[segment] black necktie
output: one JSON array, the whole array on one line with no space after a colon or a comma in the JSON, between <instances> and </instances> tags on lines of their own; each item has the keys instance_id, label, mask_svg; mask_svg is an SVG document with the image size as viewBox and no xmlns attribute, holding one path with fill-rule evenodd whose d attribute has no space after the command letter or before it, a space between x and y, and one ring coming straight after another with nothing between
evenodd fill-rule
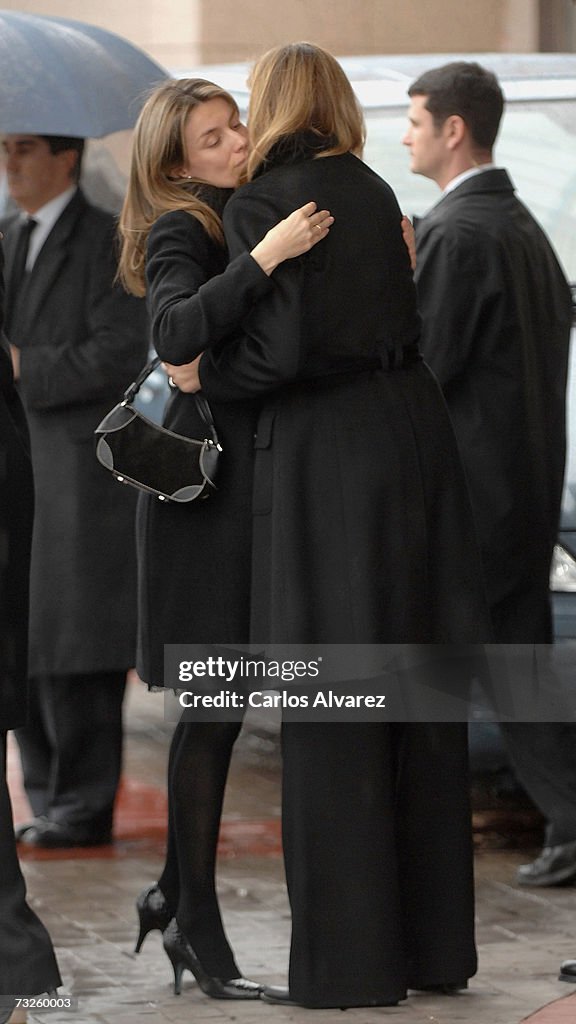
<instances>
[{"instance_id":1,"label":"black necktie","mask_svg":"<svg viewBox=\"0 0 576 1024\"><path fill-rule=\"evenodd\" d=\"M26 271L26 263L30 239L33 231L38 222L29 216L21 225L17 239L11 273L8 278L9 282L6 292L5 326L6 332L10 337L11 323L19 294Z\"/></svg>"}]
</instances>

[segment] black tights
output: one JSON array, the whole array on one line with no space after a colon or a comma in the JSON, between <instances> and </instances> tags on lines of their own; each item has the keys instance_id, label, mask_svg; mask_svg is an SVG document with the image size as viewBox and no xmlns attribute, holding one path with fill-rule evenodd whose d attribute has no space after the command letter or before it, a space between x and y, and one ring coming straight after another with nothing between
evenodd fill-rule
<instances>
[{"instance_id":1,"label":"black tights","mask_svg":"<svg viewBox=\"0 0 576 1024\"><path fill-rule=\"evenodd\" d=\"M232 749L241 727L241 722L180 722L176 727L171 744L168 767L168 836L166 862L158 883L170 907L175 910L178 923L208 974L225 980L239 976L240 972L225 934L216 893L215 872L217 847L222 807Z\"/></svg>"}]
</instances>

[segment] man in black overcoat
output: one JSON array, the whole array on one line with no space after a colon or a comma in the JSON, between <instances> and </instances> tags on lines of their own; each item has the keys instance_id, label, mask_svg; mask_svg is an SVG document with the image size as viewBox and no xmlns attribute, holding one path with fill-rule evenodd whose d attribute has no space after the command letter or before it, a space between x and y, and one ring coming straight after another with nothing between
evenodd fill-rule
<instances>
[{"instance_id":1,"label":"man in black overcoat","mask_svg":"<svg viewBox=\"0 0 576 1024\"><path fill-rule=\"evenodd\" d=\"M443 191L442 199L416 225L417 258L416 281L424 324L422 343L424 357L439 378L450 410L467 476L474 508L496 642L506 644L548 644L553 641L548 576L559 523L565 456L565 401L572 305L568 284L545 233L517 197L507 172L493 165L492 151L503 110L503 95L495 76L475 63L458 62L424 73L410 88L409 128L403 141L410 151L412 171L433 179ZM576 876L576 726L556 724L506 724L502 726L512 762L523 785L549 821L546 846L539 860L519 868L518 881L527 885L551 885Z\"/></svg>"},{"instance_id":2,"label":"man in black overcoat","mask_svg":"<svg viewBox=\"0 0 576 1024\"><path fill-rule=\"evenodd\" d=\"M135 661L135 603L134 494L118 485L98 464L93 454L93 431L145 362L147 346L144 302L129 296L115 283L116 261L114 217L89 204L77 184L84 140L51 136L7 135L4 141L9 193L22 211L5 222L6 286L6 331L11 344L14 368L29 421L36 496L31 573L29 671L31 685L29 723L17 733L22 759L25 788L36 818L17 832L22 842L47 848L110 842L114 800L120 775L122 740L121 712L126 673Z\"/></svg>"},{"instance_id":3,"label":"man in black overcoat","mask_svg":"<svg viewBox=\"0 0 576 1024\"><path fill-rule=\"evenodd\" d=\"M17 859L10 800L6 782L6 731L24 724L26 716L26 672L29 568L33 510L33 489L28 434L23 410L14 386L8 345L2 334L3 286L2 274L3 254L0 244L0 866L0 996L37 994L57 988L61 982L51 942L45 928L27 903L25 883ZM0 1006L0 1020L6 1019Z\"/></svg>"}]
</instances>

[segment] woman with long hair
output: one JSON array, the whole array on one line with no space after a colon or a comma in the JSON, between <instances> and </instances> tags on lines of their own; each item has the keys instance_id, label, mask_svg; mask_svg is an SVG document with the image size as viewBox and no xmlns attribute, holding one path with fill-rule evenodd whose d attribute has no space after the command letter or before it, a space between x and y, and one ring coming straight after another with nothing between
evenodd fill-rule
<instances>
[{"instance_id":1,"label":"woman with long hair","mask_svg":"<svg viewBox=\"0 0 576 1024\"><path fill-rule=\"evenodd\" d=\"M233 97L212 83L195 79L166 82L149 97L136 124L129 186L120 221L122 244L120 276L129 291L148 298L154 347L162 358L180 366L221 341L274 285L271 275L278 263L306 251L325 237L333 219L308 202L228 265L221 220L222 210L246 164L247 140ZM139 645L137 667L140 677L152 687L163 687L163 646L168 643L243 644L249 637L252 459L251 449L258 404L251 400L213 407L223 453L217 491L209 500L186 505L162 504L150 496L140 495L137 528L139 552ZM242 977L224 931L215 888L215 861L223 797L232 748L241 722L179 722L170 749L168 774L169 824L166 863L159 880L138 897L140 929L137 952L150 929L166 929L163 942L174 969L176 993L184 967L192 971L204 992L214 998L239 999L259 997L260 987ZM165 425L179 434L198 437L203 428L193 396L175 390L165 414Z\"/></svg>"},{"instance_id":2,"label":"woman with long hair","mask_svg":"<svg viewBox=\"0 0 576 1024\"><path fill-rule=\"evenodd\" d=\"M192 391L200 385L209 401L262 400L255 445L252 641L258 644L469 644L489 639L490 633L469 501L452 431L438 385L419 355L420 322L408 256L402 241L398 204L390 187L361 160L365 129L361 111L343 70L331 55L309 43L274 48L257 62L251 77L247 183L234 193L224 212L224 229L232 260L252 245L272 224L307 197L332 210L336 224L323 246L277 269L274 286L243 320L243 334L207 352L182 377L181 386ZM314 1007L390 1005L406 997L408 988L449 990L464 987L476 969L473 916L473 880L465 724L299 721L283 725L284 780L283 813L284 847L293 926L288 990L265 990L265 999Z\"/></svg>"}]
</instances>

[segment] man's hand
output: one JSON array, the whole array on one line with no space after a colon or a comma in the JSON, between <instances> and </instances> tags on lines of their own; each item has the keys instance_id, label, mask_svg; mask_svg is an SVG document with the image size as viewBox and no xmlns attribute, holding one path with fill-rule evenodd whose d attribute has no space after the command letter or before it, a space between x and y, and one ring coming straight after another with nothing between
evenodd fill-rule
<instances>
[{"instance_id":1,"label":"man's hand","mask_svg":"<svg viewBox=\"0 0 576 1024\"><path fill-rule=\"evenodd\" d=\"M20 353L19 349L15 346L11 344L10 347L14 379L19 381L20 377Z\"/></svg>"},{"instance_id":2,"label":"man's hand","mask_svg":"<svg viewBox=\"0 0 576 1024\"><path fill-rule=\"evenodd\" d=\"M404 215L401 221L402 232L404 241L409 253L412 271L416 270L416 246L414 229L412 223L408 217Z\"/></svg>"},{"instance_id":3,"label":"man's hand","mask_svg":"<svg viewBox=\"0 0 576 1024\"><path fill-rule=\"evenodd\" d=\"M185 393L194 393L202 389L201 387L198 370L200 361L202 354L193 361L187 364L179 365L172 365L163 361L162 365L169 378L169 383Z\"/></svg>"}]
</instances>

